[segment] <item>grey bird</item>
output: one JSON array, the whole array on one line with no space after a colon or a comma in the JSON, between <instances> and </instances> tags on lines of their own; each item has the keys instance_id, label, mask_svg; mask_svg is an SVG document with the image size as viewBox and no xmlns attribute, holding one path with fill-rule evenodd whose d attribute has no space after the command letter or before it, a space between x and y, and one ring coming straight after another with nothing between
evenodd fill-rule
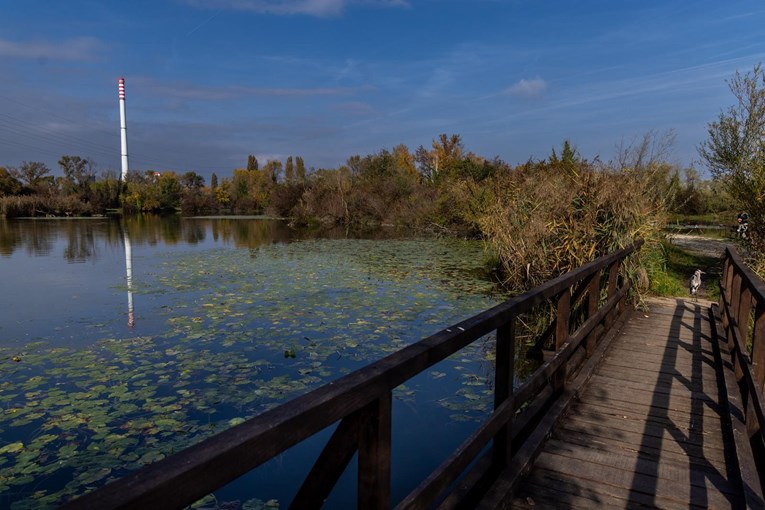
<instances>
[{"instance_id":1,"label":"grey bird","mask_svg":"<svg viewBox=\"0 0 765 510\"><path fill-rule=\"evenodd\" d=\"M706 273L700 270L696 270L693 276L691 277L689 287L690 293L696 301L698 298L697 294L701 284L701 275Z\"/></svg>"}]
</instances>

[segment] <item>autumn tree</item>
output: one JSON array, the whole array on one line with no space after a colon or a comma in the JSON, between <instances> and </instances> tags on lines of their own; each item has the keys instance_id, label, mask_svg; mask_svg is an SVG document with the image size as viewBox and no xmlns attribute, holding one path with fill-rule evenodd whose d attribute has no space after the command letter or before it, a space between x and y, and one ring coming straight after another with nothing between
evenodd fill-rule
<instances>
[{"instance_id":1,"label":"autumn tree","mask_svg":"<svg viewBox=\"0 0 765 510\"><path fill-rule=\"evenodd\" d=\"M157 183L159 190L160 209L169 210L179 207L182 195L182 189L181 180L175 172L163 172L158 178Z\"/></svg>"},{"instance_id":2,"label":"autumn tree","mask_svg":"<svg viewBox=\"0 0 765 510\"><path fill-rule=\"evenodd\" d=\"M306 175L305 170L305 165L302 157L297 156L295 160L296 168L296 174L297 182L301 184L305 182Z\"/></svg>"},{"instance_id":3,"label":"autumn tree","mask_svg":"<svg viewBox=\"0 0 765 510\"><path fill-rule=\"evenodd\" d=\"M89 159L84 159L79 156L62 155L58 163L64 174L64 193L69 194L76 194L81 200L88 201L90 193L90 186L95 180L95 171L93 162Z\"/></svg>"},{"instance_id":4,"label":"autumn tree","mask_svg":"<svg viewBox=\"0 0 765 510\"><path fill-rule=\"evenodd\" d=\"M742 74L738 70L728 85L735 99L735 104L719 114L718 119L707 125L708 138L699 147L698 151L714 178L724 183L725 188L741 209L747 212L751 220L749 224L750 237L758 253L762 253L765 248L765 169L765 73L758 63L750 73Z\"/></svg>"},{"instance_id":5,"label":"autumn tree","mask_svg":"<svg viewBox=\"0 0 765 510\"><path fill-rule=\"evenodd\" d=\"M0 167L0 196L7 195L15 195L20 193L22 189L22 183L7 169L3 167Z\"/></svg>"},{"instance_id":6,"label":"autumn tree","mask_svg":"<svg viewBox=\"0 0 765 510\"><path fill-rule=\"evenodd\" d=\"M203 177L195 172L191 171L185 173L181 176L180 181L184 189L190 191L199 191L204 185L204 177Z\"/></svg>"},{"instance_id":7,"label":"autumn tree","mask_svg":"<svg viewBox=\"0 0 765 510\"><path fill-rule=\"evenodd\" d=\"M246 169L249 171L253 171L258 170L259 167L257 158L253 155L249 155L248 158L247 165Z\"/></svg>"},{"instance_id":8,"label":"autumn tree","mask_svg":"<svg viewBox=\"0 0 765 510\"><path fill-rule=\"evenodd\" d=\"M434 183L438 183L442 181L457 169L464 156L464 147L460 135L454 134L451 135L441 134L438 138L433 140L429 151L422 146L419 147L415 153L415 158L421 175L426 182Z\"/></svg>"},{"instance_id":9,"label":"autumn tree","mask_svg":"<svg viewBox=\"0 0 765 510\"><path fill-rule=\"evenodd\" d=\"M294 179L294 173L293 160L292 156L289 156L286 161L285 170L285 179L287 184L292 184Z\"/></svg>"},{"instance_id":10,"label":"autumn tree","mask_svg":"<svg viewBox=\"0 0 765 510\"><path fill-rule=\"evenodd\" d=\"M217 174L213 172L211 176L210 185L210 187L213 192L217 189L218 185L218 178Z\"/></svg>"},{"instance_id":11,"label":"autumn tree","mask_svg":"<svg viewBox=\"0 0 765 510\"><path fill-rule=\"evenodd\" d=\"M101 176L90 185L90 192L89 201L92 206L94 211L103 211L107 208L113 208L119 206L119 198L121 186L119 173L114 170L108 169L102 172Z\"/></svg>"},{"instance_id":12,"label":"autumn tree","mask_svg":"<svg viewBox=\"0 0 765 510\"><path fill-rule=\"evenodd\" d=\"M407 146L403 144L400 144L393 148L393 157L394 157L396 166L403 171L410 174L415 175L417 171L415 157L409 150Z\"/></svg>"},{"instance_id":13,"label":"autumn tree","mask_svg":"<svg viewBox=\"0 0 765 510\"><path fill-rule=\"evenodd\" d=\"M43 162L30 162L24 161L18 169L13 169L11 172L14 176L28 187L34 189L39 187L50 180L49 178L50 170Z\"/></svg>"},{"instance_id":14,"label":"autumn tree","mask_svg":"<svg viewBox=\"0 0 765 510\"><path fill-rule=\"evenodd\" d=\"M282 171L282 165L281 161L275 160L270 160L264 165L263 170L271 179L273 183L277 183L281 175Z\"/></svg>"},{"instance_id":15,"label":"autumn tree","mask_svg":"<svg viewBox=\"0 0 765 510\"><path fill-rule=\"evenodd\" d=\"M215 188L213 193L215 201L222 207L227 208L231 205L231 184L229 180L224 177L221 181L220 185Z\"/></svg>"}]
</instances>

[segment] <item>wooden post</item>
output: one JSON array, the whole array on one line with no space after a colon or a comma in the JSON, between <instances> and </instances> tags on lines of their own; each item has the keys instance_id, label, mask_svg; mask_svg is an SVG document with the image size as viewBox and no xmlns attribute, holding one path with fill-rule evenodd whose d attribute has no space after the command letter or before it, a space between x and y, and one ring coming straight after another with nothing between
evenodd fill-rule
<instances>
[{"instance_id":1,"label":"wooden post","mask_svg":"<svg viewBox=\"0 0 765 510\"><path fill-rule=\"evenodd\" d=\"M740 328L740 326L737 322L738 318L737 314L739 307L742 278L740 274L735 274L732 280L732 284L730 290L730 311L733 316L728 318L731 322L735 323L735 327ZM732 335L729 336L729 347L732 347ZM734 327L732 323L730 327Z\"/></svg>"},{"instance_id":2,"label":"wooden post","mask_svg":"<svg viewBox=\"0 0 765 510\"><path fill-rule=\"evenodd\" d=\"M368 416L365 424L360 433L358 455L358 489L357 500L359 509L388 510L390 506L391 433L392 393L387 391L384 395L370 403L367 407Z\"/></svg>"},{"instance_id":3,"label":"wooden post","mask_svg":"<svg viewBox=\"0 0 765 510\"><path fill-rule=\"evenodd\" d=\"M763 391L765 384L765 302L757 301L755 309L755 317L753 333L752 350L752 363L754 371L755 381L758 388Z\"/></svg>"},{"instance_id":4,"label":"wooden post","mask_svg":"<svg viewBox=\"0 0 765 510\"><path fill-rule=\"evenodd\" d=\"M730 283L728 279L731 272L731 262L727 250L723 262L723 273L720 282L721 291L720 296L719 307L721 318L722 326L727 336L729 333L728 329L729 325L725 303L726 302L730 302Z\"/></svg>"},{"instance_id":5,"label":"wooden post","mask_svg":"<svg viewBox=\"0 0 765 510\"><path fill-rule=\"evenodd\" d=\"M734 312L738 314L736 319L739 326L740 337L745 349L747 344L749 329L749 319L751 314L752 304L752 295L748 284L742 283L743 288L741 292L738 310Z\"/></svg>"},{"instance_id":6,"label":"wooden post","mask_svg":"<svg viewBox=\"0 0 765 510\"><path fill-rule=\"evenodd\" d=\"M360 430L365 425L364 420L368 418L365 414L366 409L362 409L343 418L318 458L290 505L290 509L317 509L321 508L357 450Z\"/></svg>"},{"instance_id":7,"label":"wooden post","mask_svg":"<svg viewBox=\"0 0 765 510\"><path fill-rule=\"evenodd\" d=\"M760 424L758 421L757 416L753 409L754 407L751 401L751 399L755 397L754 395L750 395L745 405L745 424L749 440L756 434L760 431Z\"/></svg>"},{"instance_id":8,"label":"wooden post","mask_svg":"<svg viewBox=\"0 0 765 510\"><path fill-rule=\"evenodd\" d=\"M728 256L726 256L725 273L725 283L727 292L726 292L729 302L732 297L732 289L733 279L735 275L735 270L733 266L733 260Z\"/></svg>"},{"instance_id":9,"label":"wooden post","mask_svg":"<svg viewBox=\"0 0 765 510\"><path fill-rule=\"evenodd\" d=\"M598 272L593 275L588 288L588 294L587 317L589 318L593 316L597 313L600 295L600 273ZM594 351L600 334L597 327L588 337L586 344L586 357L589 358Z\"/></svg>"},{"instance_id":10,"label":"wooden post","mask_svg":"<svg viewBox=\"0 0 765 510\"><path fill-rule=\"evenodd\" d=\"M569 339L570 300L571 296L570 288L566 288L558 297L557 303L555 338L555 352L559 351L563 344ZM561 391L564 387L567 374L567 364L565 361L560 367L553 379L553 388L557 391Z\"/></svg>"},{"instance_id":11,"label":"wooden post","mask_svg":"<svg viewBox=\"0 0 765 510\"><path fill-rule=\"evenodd\" d=\"M610 299L616 294L617 288L619 268L619 261L617 260L610 265L608 269L607 298ZM606 316L605 325L606 330L609 330L616 316L616 309L614 309Z\"/></svg>"},{"instance_id":12,"label":"wooden post","mask_svg":"<svg viewBox=\"0 0 765 510\"><path fill-rule=\"evenodd\" d=\"M513 398L514 384L515 333L514 317L510 321L498 328L496 334L496 355L494 409L496 409L507 400ZM512 436L512 418L495 434L493 442L493 455L495 464L499 469L509 465L512 454L511 448Z\"/></svg>"}]
</instances>

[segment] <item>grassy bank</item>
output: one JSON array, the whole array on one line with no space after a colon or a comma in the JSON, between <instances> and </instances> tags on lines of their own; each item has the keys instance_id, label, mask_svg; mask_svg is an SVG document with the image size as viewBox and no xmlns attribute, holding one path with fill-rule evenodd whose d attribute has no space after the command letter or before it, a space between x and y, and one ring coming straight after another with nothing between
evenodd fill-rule
<instances>
[{"instance_id":1,"label":"grassy bank","mask_svg":"<svg viewBox=\"0 0 765 510\"><path fill-rule=\"evenodd\" d=\"M658 247L644 254L644 262L649 273L651 294L664 297L689 297L689 281L695 270L700 269L706 273L702 278L700 297L714 301L719 300L719 284L722 268L720 258L693 254L688 251L663 241Z\"/></svg>"}]
</instances>

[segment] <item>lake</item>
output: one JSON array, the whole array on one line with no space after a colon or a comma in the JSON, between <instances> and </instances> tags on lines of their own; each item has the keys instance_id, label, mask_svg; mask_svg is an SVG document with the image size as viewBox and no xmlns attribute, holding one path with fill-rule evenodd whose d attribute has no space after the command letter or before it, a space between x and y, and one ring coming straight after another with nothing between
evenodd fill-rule
<instances>
[{"instance_id":1,"label":"lake","mask_svg":"<svg viewBox=\"0 0 765 510\"><path fill-rule=\"evenodd\" d=\"M353 237L340 230L318 234L290 229L285 222L261 218L165 218L147 217L0 221L0 508L53 508L70 498L162 458L365 365L506 299L483 271L484 247L480 242L415 237L389 230ZM392 468L393 502L402 498L448 455L491 409L493 390L493 338L487 337L430 369L394 391ZM200 508L286 508L332 431L332 427L226 486L199 504ZM341 508L355 505L355 466L353 461L324 507Z\"/></svg>"}]
</instances>

